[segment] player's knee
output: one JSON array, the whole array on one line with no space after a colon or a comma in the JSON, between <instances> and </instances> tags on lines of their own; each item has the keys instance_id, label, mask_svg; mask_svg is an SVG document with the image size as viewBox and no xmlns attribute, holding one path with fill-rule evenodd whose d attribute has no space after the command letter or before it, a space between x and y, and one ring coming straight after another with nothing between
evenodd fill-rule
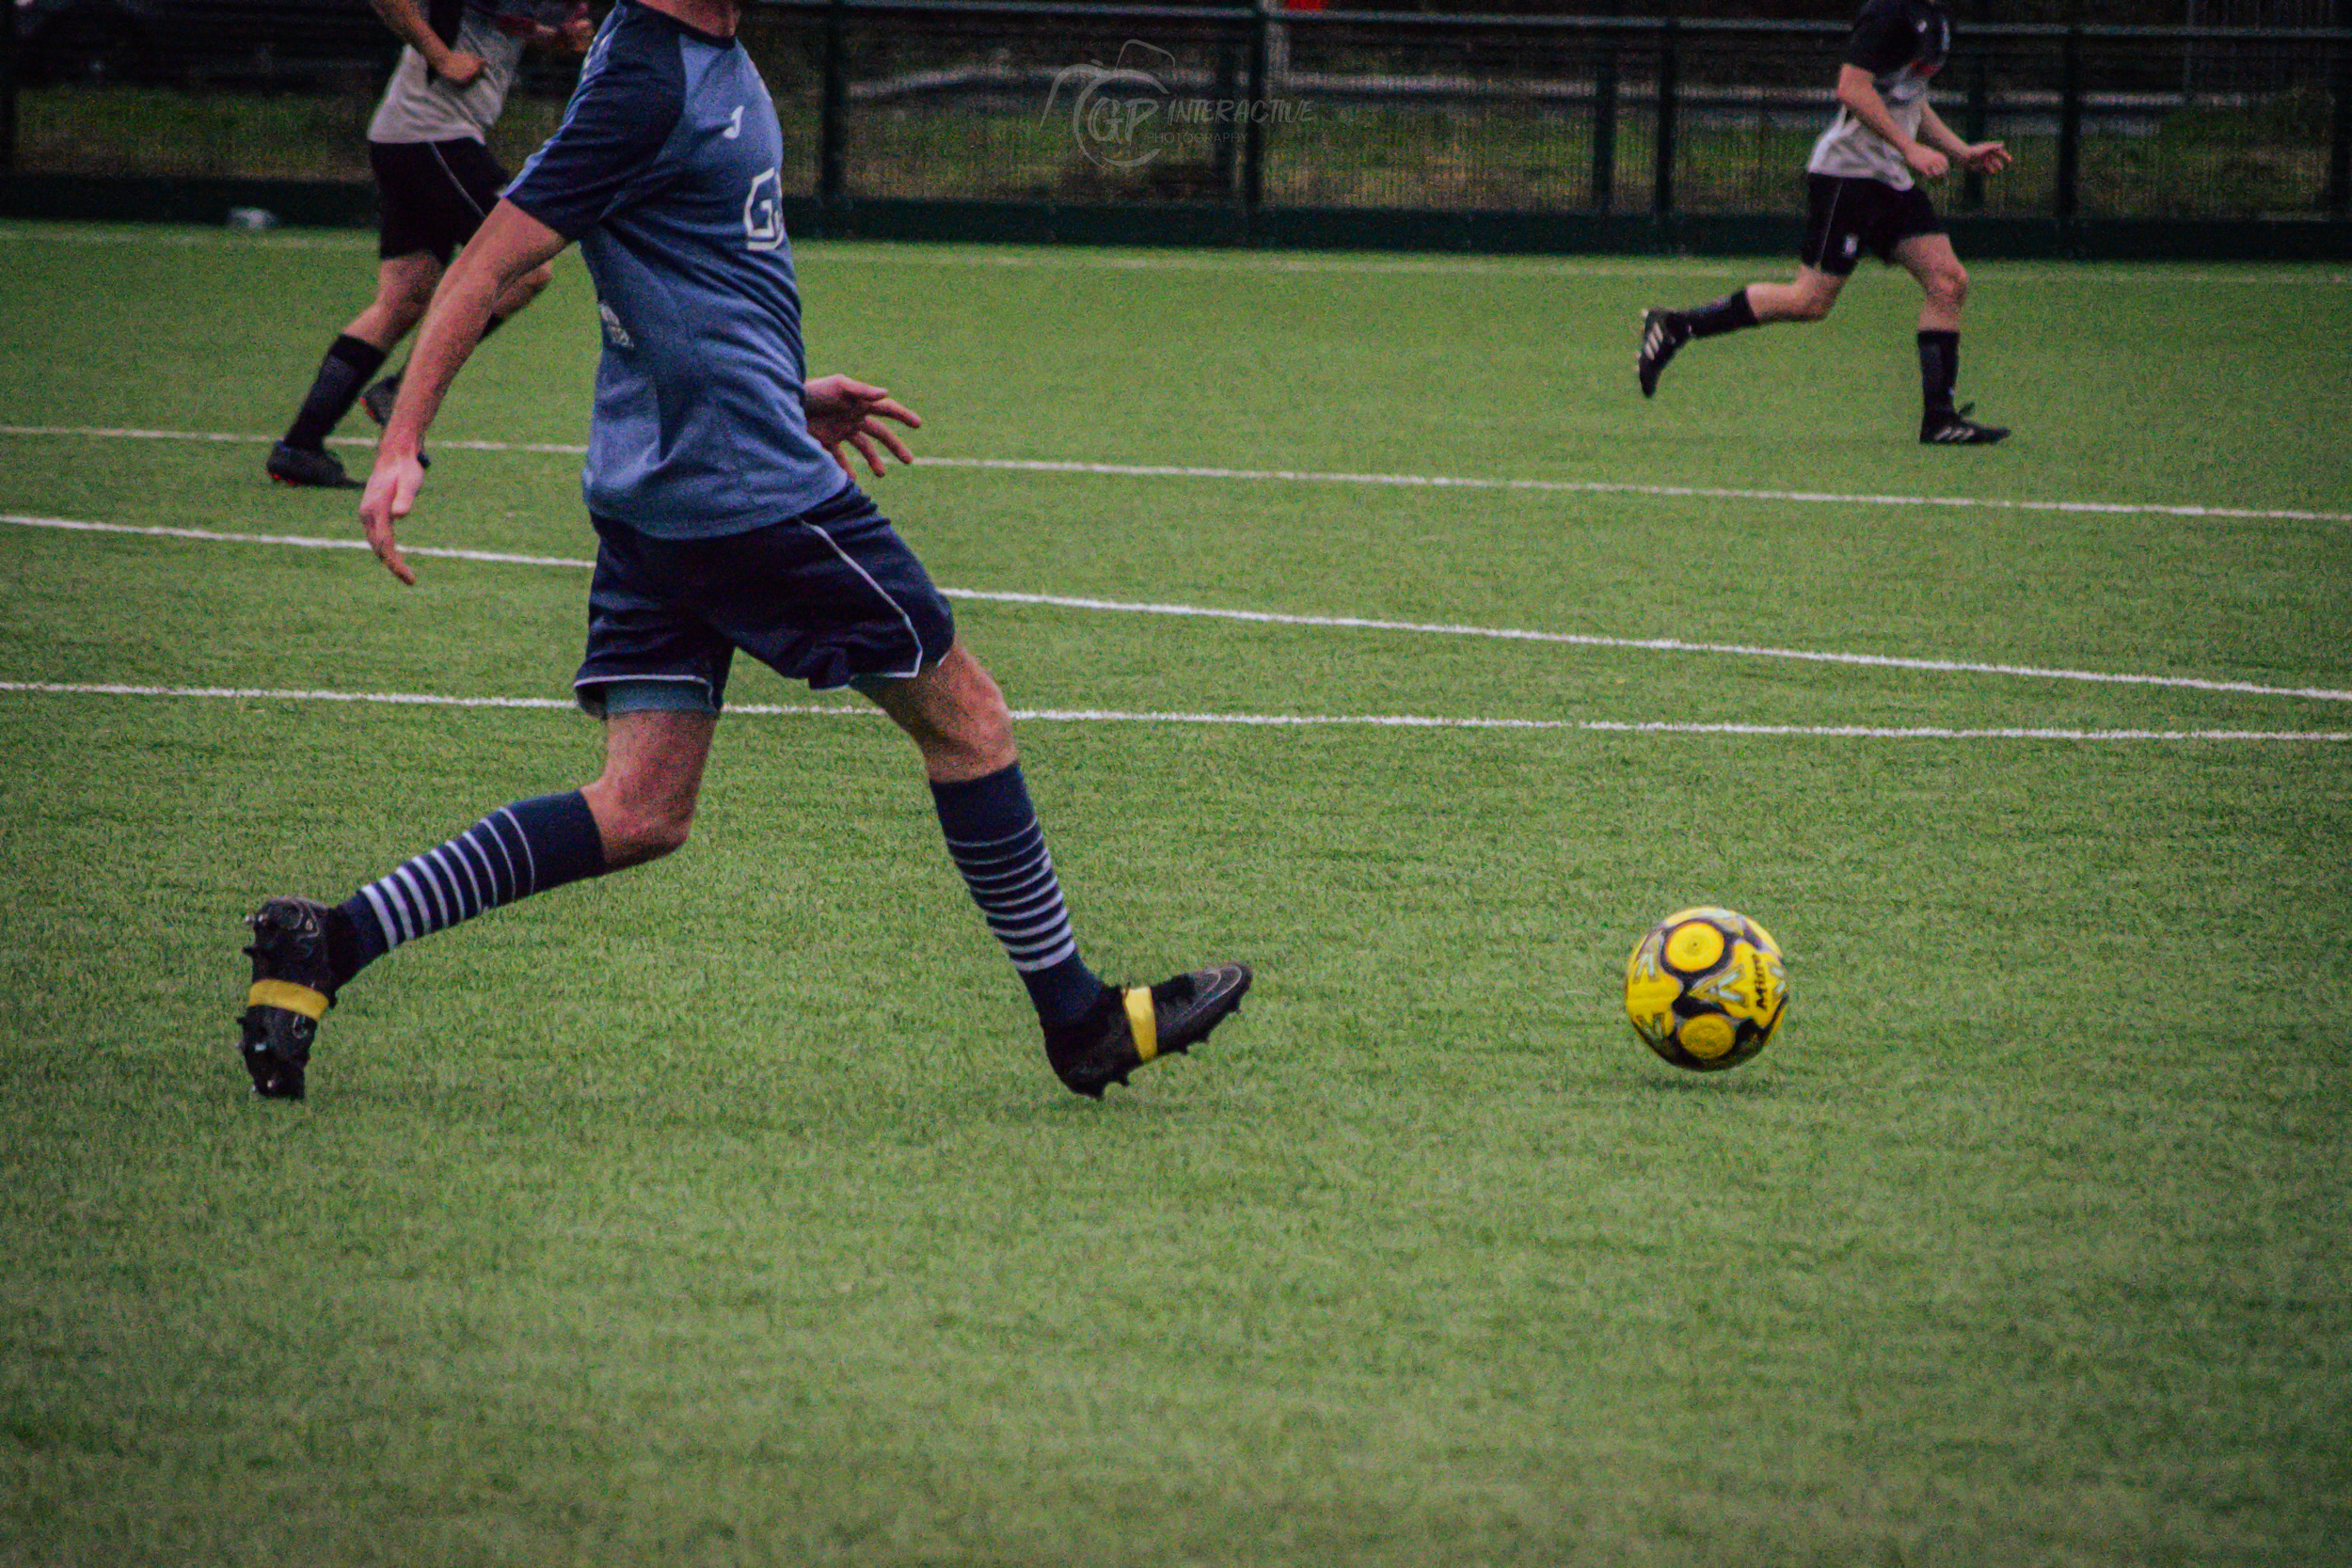
<instances>
[{"instance_id":1,"label":"player's knee","mask_svg":"<svg viewBox=\"0 0 2352 1568\"><path fill-rule=\"evenodd\" d=\"M935 762L950 762L958 771L968 775L995 770L1009 765L1017 756L1009 710L1000 688L979 662L959 647L939 669L945 700L932 710L932 734L927 737L925 749Z\"/></svg>"},{"instance_id":2,"label":"player's knee","mask_svg":"<svg viewBox=\"0 0 2352 1568\"><path fill-rule=\"evenodd\" d=\"M689 840L693 814L692 806L663 802L633 802L617 804L598 816L608 863L614 868L641 863L664 857L682 847Z\"/></svg>"},{"instance_id":3,"label":"player's knee","mask_svg":"<svg viewBox=\"0 0 2352 1568\"><path fill-rule=\"evenodd\" d=\"M1939 304L1955 309L1964 304L1969 291L1970 278L1964 268L1956 263L1947 268L1939 269L1931 280L1929 292Z\"/></svg>"},{"instance_id":4,"label":"player's knee","mask_svg":"<svg viewBox=\"0 0 2352 1568\"><path fill-rule=\"evenodd\" d=\"M992 680L984 691L960 704L939 727L933 748L957 763L959 771L969 774L994 771L1010 765L1017 755L1009 708Z\"/></svg>"}]
</instances>

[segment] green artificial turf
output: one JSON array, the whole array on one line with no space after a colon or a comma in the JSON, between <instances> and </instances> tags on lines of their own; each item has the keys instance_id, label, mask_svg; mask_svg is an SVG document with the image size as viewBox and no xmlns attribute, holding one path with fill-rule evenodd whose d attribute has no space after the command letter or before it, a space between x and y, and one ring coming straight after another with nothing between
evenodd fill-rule
<instances>
[{"instance_id":1,"label":"green artificial turf","mask_svg":"<svg viewBox=\"0 0 2352 1568\"><path fill-rule=\"evenodd\" d=\"M0 1561L34 1563L2239 1564L2340 1560L2352 1526L2344 1019L2352 1012L2352 745L2320 740L2100 740L1031 720L1025 761L1090 958L1134 979L1233 955L1259 968L1245 1016L1095 1105L1053 1082L1012 977L946 861L910 748L851 702L723 724L694 842L672 861L513 907L391 956L328 1016L305 1104L256 1103L233 1055L241 914L281 890L336 898L498 805L593 773L595 726L569 711L1 689L0 708ZM1695 345L1644 404L1629 374L1635 311L1720 294L1753 270L1726 263L1575 263L810 246L802 257L814 365L883 380L927 416L921 449L957 458L1806 492L1804 499L931 467L872 486L950 589L2352 690L2352 447L2342 389L2352 287L2314 271L1982 266L1964 340L1963 391L2019 435L1997 450L1917 448L1909 281L1869 272L1828 324ZM961 629L1024 710L1976 730L2352 732L2343 699L957 599ZM60 530L0 522L0 682L563 699L580 649L584 571L421 557L411 592L358 551ZM0 425L262 436L281 426L327 341L364 298L373 252L357 236L17 229L0 233ZM587 278L568 261L544 301L483 351L450 404L410 544L583 559L574 456L454 446L582 440L596 331ZM264 487L260 443L0 434L0 515L348 541L352 497ZM1652 920L1703 899L1755 913L1790 952L1793 1021L1756 1063L1702 1078L1652 1059L1622 1019L1621 963ZM2335 514L2313 517L1887 504L1892 496ZM807 704L768 672L739 667L737 703Z\"/></svg>"}]
</instances>

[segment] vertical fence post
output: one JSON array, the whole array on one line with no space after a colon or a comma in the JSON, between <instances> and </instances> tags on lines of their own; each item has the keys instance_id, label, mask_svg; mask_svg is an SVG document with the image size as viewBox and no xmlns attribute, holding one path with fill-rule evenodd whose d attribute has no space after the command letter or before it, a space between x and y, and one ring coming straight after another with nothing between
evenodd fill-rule
<instances>
[{"instance_id":1,"label":"vertical fence post","mask_svg":"<svg viewBox=\"0 0 2352 1568\"><path fill-rule=\"evenodd\" d=\"M0 174L12 173L15 168L19 114L18 90L17 6L14 0L0 0L0 11L6 11L0 19Z\"/></svg>"},{"instance_id":2,"label":"vertical fence post","mask_svg":"<svg viewBox=\"0 0 2352 1568\"><path fill-rule=\"evenodd\" d=\"M2329 216L2341 220L2352 215L2352 40L2340 38L2333 42L2332 95L2333 106L2327 207Z\"/></svg>"},{"instance_id":3,"label":"vertical fence post","mask_svg":"<svg viewBox=\"0 0 2352 1568\"><path fill-rule=\"evenodd\" d=\"M1990 47L1979 45L1975 53L1968 91L1964 138L1973 145L1987 140L1989 115ZM1963 175L1961 204L1963 210L1971 212L1980 211L1984 205L1985 182L1983 174L1972 167Z\"/></svg>"},{"instance_id":4,"label":"vertical fence post","mask_svg":"<svg viewBox=\"0 0 2352 1568\"><path fill-rule=\"evenodd\" d=\"M2070 224L2077 217L2082 107L2082 28L2072 24L2064 35L2055 183L2055 216L2062 223Z\"/></svg>"},{"instance_id":5,"label":"vertical fence post","mask_svg":"<svg viewBox=\"0 0 2352 1568\"><path fill-rule=\"evenodd\" d=\"M819 135L818 194L820 204L830 207L843 199L846 188L845 117L846 113L846 0L833 0L826 12Z\"/></svg>"},{"instance_id":6,"label":"vertical fence post","mask_svg":"<svg viewBox=\"0 0 2352 1568\"><path fill-rule=\"evenodd\" d=\"M1612 209L1616 158L1620 41L1614 31L1603 31L1595 59L1595 73L1591 163L1591 202L1595 210L1604 214Z\"/></svg>"},{"instance_id":7,"label":"vertical fence post","mask_svg":"<svg viewBox=\"0 0 2352 1568\"><path fill-rule=\"evenodd\" d=\"M1243 131L1241 197L1247 235L1255 243L1258 214L1263 203L1265 129L1260 114L1272 112L1263 106L1268 86L1268 51L1270 20L1263 3L1252 15L1248 60L1243 103L1247 110Z\"/></svg>"},{"instance_id":8,"label":"vertical fence post","mask_svg":"<svg viewBox=\"0 0 2352 1568\"><path fill-rule=\"evenodd\" d=\"M1216 76L1211 97L1219 104L1243 100L1242 83L1246 69L1248 42L1220 24L1215 36ZM1219 120L1211 131L1211 157L1216 190L1238 200L1241 140L1240 129Z\"/></svg>"},{"instance_id":9,"label":"vertical fence post","mask_svg":"<svg viewBox=\"0 0 2352 1568\"><path fill-rule=\"evenodd\" d=\"M1676 124L1677 114L1678 25L1675 19L1667 18L1661 28L1657 76L1652 214L1661 220L1671 217L1674 208L1674 173Z\"/></svg>"}]
</instances>

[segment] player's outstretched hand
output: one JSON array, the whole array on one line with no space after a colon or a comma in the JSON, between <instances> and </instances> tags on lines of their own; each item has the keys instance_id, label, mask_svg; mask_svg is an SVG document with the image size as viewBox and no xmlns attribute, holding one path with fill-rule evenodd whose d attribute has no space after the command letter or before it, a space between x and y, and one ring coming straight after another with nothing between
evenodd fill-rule
<instances>
[{"instance_id":1,"label":"player's outstretched hand","mask_svg":"<svg viewBox=\"0 0 2352 1568\"><path fill-rule=\"evenodd\" d=\"M359 515L370 546L387 568L404 583L413 587L418 579L398 548L394 524L411 512L425 472L421 460L415 454L398 455L380 450L363 494Z\"/></svg>"},{"instance_id":2,"label":"player's outstretched hand","mask_svg":"<svg viewBox=\"0 0 2352 1568\"><path fill-rule=\"evenodd\" d=\"M1915 144L1902 151L1907 164L1921 176L1931 181L1943 179L1949 170L1949 159L1942 152L1920 144Z\"/></svg>"},{"instance_id":3,"label":"player's outstretched hand","mask_svg":"<svg viewBox=\"0 0 2352 1568\"><path fill-rule=\"evenodd\" d=\"M900 436L881 421L886 419L914 429L921 427L921 418L889 396L885 388L867 385L836 373L806 382L803 389L804 408L809 432L847 472L855 475L850 461L840 449L846 443L861 454L876 478L886 472L879 447L885 447L902 464L913 464L915 457Z\"/></svg>"},{"instance_id":4,"label":"player's outstretched hand","mask_svg":"<svg viewBox=\"0 0 2352 1568\"><path fill-rule=\"evenodd\" d=\"M1966 146L1961 154L1963 163L1975 171L1987 174L1997 173L2011 166L2013 160L2004 145L1998 141Z\"/></svg>"}]
</instances>

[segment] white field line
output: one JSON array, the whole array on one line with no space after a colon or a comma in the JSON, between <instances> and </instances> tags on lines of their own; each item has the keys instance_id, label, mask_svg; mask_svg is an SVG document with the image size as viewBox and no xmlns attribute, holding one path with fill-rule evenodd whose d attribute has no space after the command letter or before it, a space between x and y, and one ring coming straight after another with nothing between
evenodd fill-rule
<instances>
[{"instance_id":1,"label":"white field line","mask_svg":"<svg viewBox=\"0 0 2352 1568\"><path fill-rule=\"evenodd\" d=\"M982 458L924 454L916 466L1037 473L1241 482L1271 482L1424 489L1634 496L1668 499L1731 499L1788 503L2126 515L2132 515L2336 523L2352 523L2352 512L2243 508L2189 504L2020 499L1646 484L1632 483L1240 468L1212 467ZM0 424L0 436L160 440L268 445L275 438L264 435L154 429ZM450 439L430 443L447 450L580 456L587 451L583 444ZM332 437L336 445L373 448L372 436Z\"/></svg>"},{"instance_id":2,"label":"white field line","mask_svg":"<svg viewBox=\"0 0 2352 1568\"><path fill-rule=\"evenodd\" d=\"M165 526L139 526L19 515L0 515L0 524L65 531L139 535L205 542L274 546L320 550L369 550L365 539L256 534ZM403 553L409 556L593 570L593 560L404 545Z\"/></svg>"},{"instance_id":3,"label":"white field line","mask_svg":"<svg viewBox=\"0 0 2352 1568\"><path fill-rule=\"evenodd\" d=\"M1555 645L1738 657L1942 673L1989 675L2352 703L2352 690L2312 687L2283 688L2250 682L1741 644L1699 642L1669 638L1629 638L1443 623L1421 623L1364 617L1304 614L942 586L949 598L1096 611L1216 620L1248 624L1467 638ZM0 514L0 524L68 531L120 534L330 550L366 550L365 540L251 534L163 526L143 526ZM592 560L405 545L403 554L420 557L592 570Z\"/></svg>"},{"instance_id":4,"label":"white field line","mask_svg":"<svg viewBox=\"0 0 2352 1568\"><path fill-rule=\"evenodd\" d=\"M1066 247L1006 249L818 242L796 243L795 258L811 265L899 265L1013 270L1526 277L1748 277L1785 271L1785 262L1771 257L1698 261L1678 258L1587 260L1559 258L1179 249L1137 252ZM1974 269L2004 283L2093 285L2352 286L2352 272L2280 269L2251 262L2241 270L2175 268L2160 262L2144 267L2012 265L1996 261L1972 263ZM376 245L373 234L313 231L253 233L225 230L102 230L47 227L0 227L0 242L305 251L361 251Z\"/></svg>"},{"instance_id":5,"label":"white field line","mask_svg":"<svg viewBox=\"0 0 2352 1568\"><path fill-rule=\"evenodd\" d=\"M1324 483L1396 487L1637 496L1674 499L1733 499L1793 503L2228 518L2352 523L2352 513L2178 504L2015 499L1645 484L1630 483L1250 469L1183 466L925 456L918 463L986 469L1132 477Z\"/></svg>"},{"instance_id":6,"label":"white field line","mask_svg":"<svg viewBox=\"0 0 2352 1568\"><path fill-rule=\"evenodd\" d=\"M2299 731L1899 727L1514 719L1413 715L1298 715L1094 709L1014 709L1013 718L1027 722L1117 723L1297 728L1343 727L1539 731L1708 736L1956 740L2037 740L2076 742L2352 742L2352 732ZM205 700L307 702L462 708L570 710L577 705L562 699L288 689L178 687L0 680L0 692ZM729 714L762 716L805 715L859 718L878 717L877 710L845 705L730 705Z\"/></svg>"}]
</instances>

